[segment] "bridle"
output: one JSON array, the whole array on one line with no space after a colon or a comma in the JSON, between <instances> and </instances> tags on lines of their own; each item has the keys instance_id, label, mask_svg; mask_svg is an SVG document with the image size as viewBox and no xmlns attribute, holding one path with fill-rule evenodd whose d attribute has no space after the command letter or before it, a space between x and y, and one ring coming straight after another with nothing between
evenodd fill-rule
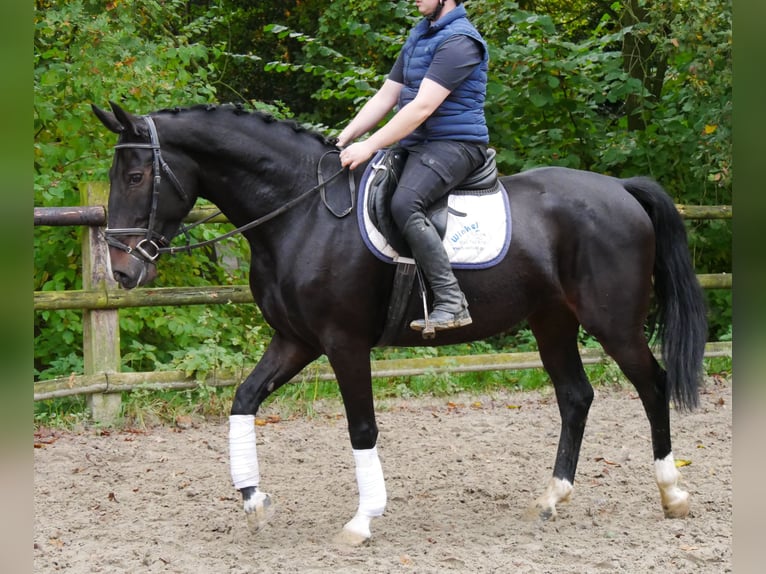
<instances>
[{"instance_id":1,"label":"bridle","mask_svg":"<svg viewBox=\"0 0 766 574\"><path fill-rule=\"evenodd\" d=\"M182 227L173 237L167 238L155 230L156 218L162 173L166 174L178 194L188 204L191 200L170 167L163 159L156 127L152 118L147 115L142 117L149 129L150 143L121 143L114 146L114 150L127 149L152 149L152 199L147 228L107 228L104 233L107 244L123 251L147 263L152 263L163 253L173 254L207 246L228 238L262 224L284 213L316 191L320 191L322 202L333 215L339 218L345 217L353 210L355 202L355 184L352 172L342 167L331 175L328 179L324 179L321 172L322 160L330 154L339 154L339 150L328 150L319 160L317 170L318 184L275 210L263 216L218 237L198 243L191 243L190 230L220 215L220 211L190 225ZM341 212L337 212L328 204L325 194L325 187L344 172L348 172L350 199L350 206ZM132 248L117 237L143 235L144 237ZM186 245L173 247L169 242L183 234L187 238Z\"/></svg>"},{"instance_id":2,"label":"bridle","mask_svg":"<svg viewBox=\"0 0 766 574\"><path fill-rule=\"evenodd\" d=\"M189 203L189 198L179 181L163 158L161 151L155 123L150 116L142 116L149 129L150 143L122 143L114 146L114 150L127 149L152 149L152 174L153 178L151 206L147 228L107 228L104 233L107 244L148 262L154 262L160 254L169 250L170 240L154 230L163 170L170 180L174 188L185 202ZM134 248L121 241L116 237L144 235Z\"/></svg>"}]
</instances>

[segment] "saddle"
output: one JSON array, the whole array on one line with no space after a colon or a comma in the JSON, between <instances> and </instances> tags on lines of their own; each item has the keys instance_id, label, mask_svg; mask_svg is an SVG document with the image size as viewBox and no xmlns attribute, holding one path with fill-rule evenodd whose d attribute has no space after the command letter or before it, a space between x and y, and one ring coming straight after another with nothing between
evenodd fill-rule
<instances>
[{"instance_id":1,"label":"saddle","mask_svg":"<svg viewBox=\"0 0 766 574\"><path fill-rule=\"evenodd\" d=\"M370 166L374 173L371 179L367 200L368 214L372 223L400 255L407 257L412 256L409 246L393 220L390 210L391 199L397 187L407 156L406 149L396 147L385 150L381 158ZM455 193L478 195L495 192L498 184L498 173L495 159L496 151L489 147L486 162L453 188L450 192L428 208L426 215L443 239L446 233L448 216L451 209L448 204L449 195Z\"/></svg>"}]
</instances>

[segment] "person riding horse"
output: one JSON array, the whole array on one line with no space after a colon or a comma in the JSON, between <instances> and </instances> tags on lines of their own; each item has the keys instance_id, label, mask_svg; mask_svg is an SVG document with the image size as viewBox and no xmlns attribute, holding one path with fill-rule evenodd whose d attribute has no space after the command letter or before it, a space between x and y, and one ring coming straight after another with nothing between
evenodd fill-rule
<instances>
[{"instance_id":1,"label":"person riding horse","mask_svg":"<svg viewBox=\"0 0 766 574\"><path fill-rule=\"evenodd\" d=\"M486 161L489 138L483 109L487 84L488 50L483 38L469 20L461 0L416 0L418 10L425 17L411 31L387 79L379 90L362 108L338 137L341 165L353 169L370 159L377 150L396 144L406 150L407 159L391 202L392 215L433 291L433 308L427 319L412 320L411 328L421 331L429 324L436 331L466 326L472 323L466 299L457 281L437 230L426 217L425 210ZM395 106L398 110L391 120L365 140L348 144L375 127Z\"/></svg>"}]
</instances>

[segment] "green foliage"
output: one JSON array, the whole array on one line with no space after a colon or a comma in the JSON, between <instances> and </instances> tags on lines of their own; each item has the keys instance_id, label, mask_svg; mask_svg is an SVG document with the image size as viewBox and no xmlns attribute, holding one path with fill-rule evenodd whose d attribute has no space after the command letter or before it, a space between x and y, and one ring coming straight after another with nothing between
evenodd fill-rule
<instances>
[{"instance_id":1,"label":"green foliage","mask_svg":"<svg viewBox=\"0 0 766 574\"><path fill-rule=\"evenodd\" d=\"M87 422L88 414L86 400L84 396L61 398L34 402L34 427L66 428L70 429L78 427Z\"/></svg>"},{"instance_id":2,"label":"green foliage","mask_svg":"<svg viewBox=\"0 0 766 574\"><path fill-rule=\"evenodd\" d=\"M48 205L72 205L79 201L77 183L94 177L103 178L113 138L91 114L89 103L104 105L110 98L137 110L177 105L179 101L210 101L216 92L209 79L212 72L207 60L213 50L189 38L205 30L198 20L186 23L177 15L183 1L159 2L148 0L113 2L104 10L102 2L71 0L63 3L37 2L35 14L35 46L34 69L35 93L34 110L35 198L38 203Z\"/></svg>"},{"instance_id":3,"label":"green foliage","mask_svg":"<svg viewBox=\"0 0 766 574\"><path fill-rule=\"evenodd\" d=\"M211 63L221 52L221 42L204 42L219 21L221 10L217 5L195 16L186 10L186 2L142 0L118 1L106 4L84 0L72 0L61 3L37 1L35 15L35 66L34 138L35 206L80 205L78 185L85 180L106 180L115 136L103 128L90 109L91 102L104 107L108 100L115 100L138 112L214 100L216 69ZM227 306L217 313L208 330L196 331L199 307L175 307L164 313L153 308L120 311L122 350L127 358L126 368L150 368L174 359L173 351L183 345L189 348L203 346L212 331L225 338L240 337L243 330L259 329L263 321L251 306ZM35 375L46 379L82 371L82 332L80 313L71 311L47 311L35 314ZM190 256L163 258L157 285L245 284L248 249L245 241L239 240ZM40 227L35 230L34 290L82 289L79 228ZM222 232L222 226L213 225L192 231L195 240L207 239ZM227 268L220 264L224 257L229 263Z\"/></svg>"},{"instance_id":4,"label":"green foliage","mask_svg":"<svg viewBox=\"0 0 766 574\"><path fill-rule=\"evenodd\" d=\"M551 17L517 10L507 10L500 19L493 16L498 6L483 2L474 19L490 46L491 59L486 111L493 146L497 146L500 167L506 174L541 165L561 165L583 169L592 163L594 125L598 120L599 106L603 104L610 89L601 84L608 72L615 76L613 82L619 82L619 61L613 52L603 52L597 41L590 38L579 44L571 42L559 35Z\"/></svg>"},{"instance_id":5,"label":"green foliage","mask_svg":"<svg viewBox=\"0 0 766 574\"><path fill-rule=\"evenodd\" d=\"M542 165L565 165L619 176L650 175L659 181L679 204L731 204L731 6L724 0L696 3L681 0L648 5L646 19L627 29L620 25L620 3L600 13L599 21L590 29L569 27L573 15L582 14L581 3L573 4L569 12L561 2L542 2L556 8L551 15L529 12L492 0L472 6L475 21L490 45L491 61L486 110L493 147L497 147L500 170L510 173ZM731 270L731 222L716 220L688 223L689 241L697 271L703 274ZM731 292L707 292L711 340L718 339L730 326ZM627 32L646 39L653 50L643 63L645 83L626 72L623 51ZM625 102L631 97L646 125L644 130L629 130ZM653 95L647 87L658 73L658 61L667 66Z\"/></svg>"},{"instance_id":6,"label":"green foliage","mask_svg":"<svg viewBox=\"0 0 766 574\"><path fill-rule=\"evenodd\" d=\"M156 391L149 388L141 388L128 393L123 393L122 425L134 428L144 428L160 424L178 424L185 419L197 420L211 418L216 419L228 416L234 392L234 387L214 387L200 383L196 388L179 391Z\"/></svg>"},{"instance_id":7,"label":"green foliage","mask_svg":"<svg viewBox=\"0 0 766 574\"><path fill-rule=\"evenodd\" d=\"M290 117L338 131L382 82L417 16L412 2L352 0L267 3L238 0L192 3L177 0L35 1L34 106L35 206L78 205L80 181L106 181L114 137L90 114L89 103L104 106L110 98L137 112L215 100L244 100L279 117ZM661 182L679 204L731 204L731 4L727 0L642 2L639 20L626 27L626 2L603 3L598 0L514 2L487 0L465 5L489 44L491 60L486 112L501 171L508 174L539 165L566 165L620 176L649 175ZM181 368L199 375L255 362L269 334L257 309L247 304L208 307L141 308L120 310L124 370ZM241 239L194 254L162 258L157 286L246 283L248 247ZM80 312L48 311L35 314L35 375L43 379L82 370ZM36 228L34 286L35 290L81 289L79 228ZM731 222L717 220L689 222L689 239L697 272L710 273L731 270ZM377 358L535 349L534 339L527 328L482 342L450 348L374 350ZM375 382L380 393L416 393L429 386L449 392L470 386L470 377L433 375L410 381ZM710 340L731 338L731 292L707 291L711 325ZM475 375L487 383L536 387L548 380L541 371L526 371L499 379L497 374ZM628 72L625 59L627 37L651 49L639 55L640 77ZM305 398L335 392L333 385L317 382L283 390ZM206 225L192 231L195 240L211 238L232 227ZM627 115L628 101L645 124L643 129L630 129Z\"/></svg>"},{"instance_id":8,"label":"green foliage","mask_svg":"<svg viewBox=\"0 0 766 574\"><path fill-rule=\"evenodd\" d=\"M295 27L305 32L313 30L326 3L286 0L282 2L253 2L249 0L227 0L221 3L225 16L222 34L226 41L226 48L215 61L220 72L218 96L221 102L234 101L257 103L266 103L284 110L300 108L306 94L316 89L317 83L314 78L304 73L265 74L264 67L265 63L279 59L292 60L295 54L300 54L300 44L288 38L277 42L273 34L264 30L265 26L272 23L285 24L289 22Z\"/></svg>"},{"instance_id":9,"label":"green foliage","mask_svg":"<svg viewBox=\"0 0 766 574\"><path fill-rule=\"evenodd\" d=\"M280 42L288 39L300 45L300 50L267 63L263 71L281 74L307 74L317 79L314 90L309 94L312 99L321 102L321 108L298 110L304 121L315 124L332 125L344 120L369 98L382 83L398 55L403 37L415 20L411 12L413 6L400 2L374 2L370 0L350 0L345 2L334 2L329 4L318 19L314 35L298 31L285 24L269 24L263 28Z\"/></svg>"},{"instance_id":10,"label":"green foliage","mask_svg":"<svg viewBox=\"0 0 766 574\"><path fill-rule=\"evenodd\" d=\"M271 333L263 332L265 328L258 324L249 324L240 317L231 316L228 323L221 324L219 314L206 307L194 326L194 338L206 337L201 344L185 346L171 352L171 363L175 368L184 370L187 376L194 374L201 381L210 373L221 372L240 372L256 363L263 353Z\"/></svg>"}]
</instances>

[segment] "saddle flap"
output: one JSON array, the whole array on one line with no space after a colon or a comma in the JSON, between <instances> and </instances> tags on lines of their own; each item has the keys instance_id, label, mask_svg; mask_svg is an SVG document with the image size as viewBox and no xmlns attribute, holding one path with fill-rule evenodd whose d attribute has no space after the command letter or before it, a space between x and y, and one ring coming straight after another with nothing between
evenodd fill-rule
<instances>
[{"instance_id":1,"label":"saddle flap","mask_svg":"<svg viewBox=\"0 0 766 574\"><path fill-rule=\"evenodd\" d=\"M370 166L374 173L370 183L369 192L367 203L368 213L371 221L389 241L392 246L400 253L409 255L409 249L397 227L390 212L391 199L396 189L402 171L407 158L407 151L401 148L390 148L383 151L379 161L373 161Z\"/></svg>"}]
</instances>

